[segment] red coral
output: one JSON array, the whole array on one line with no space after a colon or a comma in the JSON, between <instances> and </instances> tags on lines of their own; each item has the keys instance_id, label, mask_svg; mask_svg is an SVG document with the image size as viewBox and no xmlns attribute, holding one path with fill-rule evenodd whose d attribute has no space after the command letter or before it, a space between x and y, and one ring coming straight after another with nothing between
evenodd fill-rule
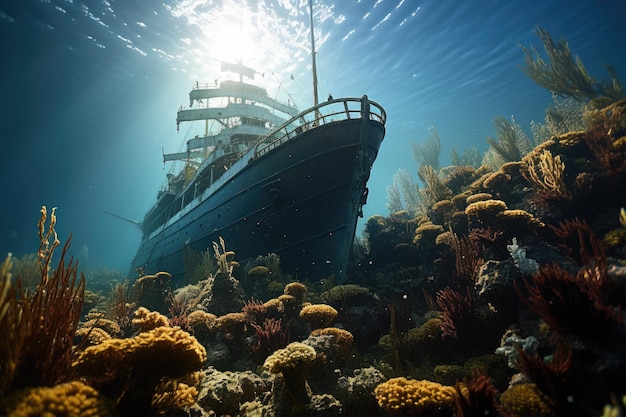
<instances>
[{"instance_id":1,"label":"red coral","mask_svg":"<svg viewBox=\"0 0 626 417\"><path fill-rule=\"evenodd\" d=\"M262 325L260 325L253 323L250 325L254 328L256 341L256 345L252 346L251 350L253 354L263 358L279 349L283 348L288 345L289 341L288 329L283 324L282 319L270 318L263 320Z\"/></svg>"},{"instance_id":2,"label":"red coral","mask_svg":"<svg viewBox=\"0 0 626 417\"><path fill-rule=\"evenodd\" d=\"M523 288L515 282L515 288L519 297L527 304L530 309L542 319L555 331L560 335L574 334L596 338L600 338L608 334L609 329L615 326L617 317L612 313L612 309L602 303L594 293L589 291L586 281L576 277L557 265L552 265L543 268L529 280L523 280Z\"/></svg>"},{"instance_id":3,"label":"red coral","mask_svg":"<svg viewBox=\"0 0 626 417\"><path fill-rule=\"evenodd\" d=\"M491 379L488 375L477 373L470 380L465 387L458 383L454 386L457 392L456 401L456 417L490 416L499 417L508 417L512 415L501 407L497 400L498 392L494 386Z\"/></svg>"},{"instance_id":4,"label":"red coral","mask_svg":"<svg viewBox=\"0 0 626 417\"><path fill-rule=\"evenodd\" d=\"M456 291L449 287L447 287L437 293L436 300L438 307L442 310L441 328L443 333L441 337L451 336L455 338L462 334L465 334L469 326L473 321L475 317L474 297L469 287L466 288L465 294Z\"/></svg>"},{"instance_id":5,"label":"red coral","mask_svg":"<svg viewBox=\"0 0 626 417\"><path fill-rule=\"evenodd\" d=\"M568 399L572 392L571 382L568 379L572 362L572 350L564 343L559 343L550 361L546 361L543 357L536 353L530 355L525 352L518 346L515 346L520 359L516 363L516 367L522 372L545 394L554 402L552 406L563 410L569 408Z\"/></svg>"},{"instance_id":6,"label":"red coral","mask_svg":"<svg viewBox=\"0 0 626 417\"><path fill-rule=\"evenodd\" d=\"M244 305L241 310L245 314L247 319L249 323L262 323L268 314L268 309L263 303L258 300L253 299L249 301L246 301Z\"/></svg>"}]
</instances>

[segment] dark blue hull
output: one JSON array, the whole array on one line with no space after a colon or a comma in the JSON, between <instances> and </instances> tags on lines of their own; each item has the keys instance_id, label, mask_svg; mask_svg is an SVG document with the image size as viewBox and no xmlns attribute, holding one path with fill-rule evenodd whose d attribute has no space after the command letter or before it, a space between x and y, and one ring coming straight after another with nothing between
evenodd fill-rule
<instances>
[{"instance_id":1,"label":"dark blue hull","mask_svg":"<svg viewBox=\"0 0 626 417\"><path fill-rule=\"evenodd\" d=\"M367 194L366 185L370 170L384 136L384 125L373 119L364 124L360 118L333 122L299 133L297 137L249 161L196 206L172 220L168 226L157 230L143 240L131 265L132 271L141 268L146 275L166 270L175 278L183 278L186 246L198 252L212 249L212 243L224 239L227 250L234 251L236 260L243 264L248 259L274 252L280 256L282 270L301 280L318 281L333 275L338 282L344 279L350 249L354 236L358 216Z\"/></svg>"}]
</instances>

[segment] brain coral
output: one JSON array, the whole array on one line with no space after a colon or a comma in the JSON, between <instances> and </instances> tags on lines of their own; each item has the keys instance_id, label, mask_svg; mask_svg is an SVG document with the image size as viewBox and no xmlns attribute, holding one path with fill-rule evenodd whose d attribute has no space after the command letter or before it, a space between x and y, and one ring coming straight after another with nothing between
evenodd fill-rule
<instances>
[{"instance_id":1,"label":"brain coral","mask_svg":"<svg viewBox=\"0 0 626 417\"><path fill-rule=\"evenodd\" d=\"M25 416L65 416L69 417L98 416L118 416L113 403L93 388L79 381L73 381L50 387L43 387L29 388L18 391L0 400L0 415L7 415L18 417Z\"/></svg>"},{"instance_id":2,"label":"brain coral","mask_svg":"<svg viewBox=\"0 0 626 417\"><path fill-rule=\"evenodd\" d=\"M325 304L311 304L302 308L299 315L301 319L310 324L311 328L315 329L327 326L337 317L338 313L333 307Z\"/></svg>"},{"instance_id":3,"label":"brain coral","mask_svg":"<svg viewBox=\"0 0 626 417\"><path fill-rule=\"evenodd\" d=\"M393 416L409 416L438 415L441 411L442 415L449 415L454 408L456 395L456 391L454 387L446 386L426 380L409 380L403 377L393 378L377 386L374 392L379 405Z\"/></svg>"}]
</instances>

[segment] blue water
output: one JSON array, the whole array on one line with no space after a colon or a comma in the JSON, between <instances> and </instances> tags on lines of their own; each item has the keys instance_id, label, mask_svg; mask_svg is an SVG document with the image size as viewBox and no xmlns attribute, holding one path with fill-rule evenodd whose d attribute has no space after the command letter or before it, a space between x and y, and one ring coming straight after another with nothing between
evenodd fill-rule
<instances>
[{"instance_id":1,"label":"blue water","mask_svg":"<svg viewBox=\"0 0 626 417\"><path fill-rule=\"evenodd\" d=\"M305 6L299 11L288 1L247 2L243 1L197 1L133 2L101 2L20 0L0 2L0 73L2 148L0 155L1 214L0 219L0 253L26 254L37 250L36 224L40 206L58 207L58 230L62 241L72 232L75 254L88 247L88 257L83 256L84 268L114 268L125 272L141 238L138 229L105 214L105 210L139 221L152 204L167 171L161 161L161 152L176 152L184 138L174 130L177 106L188 104L187 92L195 81L210 82L216 75L217 59L240 59L265 75L259 79L275 89L277 96L291 99L304 110L312 101L309 77L309 57L306 53L308 16ZM424 141L435 126L442 141L442 165L452 149L476 148L487 150L486 136L496 136L491 121L497 116L513 117L529 133L530 120L541 121L552 96L518 70L524 59L519 44L542 46L533 31L537 25L548 30L556 39L565 38L594 78L608 79L602 64L611 63L626 81L626 33L623 29L626 3L621 0L499 1L348 0L315 2L321 98L366 95L385 106L388 114L387 133L369 183L370 193L364 217L386 213L386 189L398 168L417 169L411 155L411 142Z\"/></svg>"}]
</instances>

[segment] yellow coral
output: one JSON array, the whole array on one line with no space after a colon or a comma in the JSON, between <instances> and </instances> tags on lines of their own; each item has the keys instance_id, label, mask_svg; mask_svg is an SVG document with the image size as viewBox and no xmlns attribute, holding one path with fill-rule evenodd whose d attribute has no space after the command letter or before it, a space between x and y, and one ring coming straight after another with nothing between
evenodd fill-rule
<instances>
[{"instance_id":1,"label":"yellow coral","mask_svg":"<svg viewBox=\"0 0 626 417\"><path fill-rule=\"evenodd\" d=\"M413 242L417 244L422 243L433 243L437 235L438 235L444 231L443 226L435 224L431 222L423 222L420 226L416 228L414 237Z\"/></svg>"},{"instance_id":2,"label":"yellow coral","mask_svg":"<svg viewBox=\"0 0 626 417\"><path fill-rule=\"evenodd\" d=\"M501 200L497 200L492 199L488 200L483 200L474 202L468 205L465 210L465 214L472 216L476 216L479 220L483 220L487 219L492 218L498 213L503 211L507 209L506 203Z\"/></svg>"},{"instance_id":3,"label":"yellow coral","mask_svg":"<svg viewBox=\"0 0 626 417\"><path fill-rule=\"evenodd\" d=\"M166 378L174 380L187 377L201 368L207 357L205 348L192 336L178 327L161 326L127 339L110 339L84 350L72 364L73 371L91 385L107 393L118 405L118 409L125 415L143 415L152 414L151 404L157 389Z\"/></svg>"},{"instance_id":4,"label":"yellow coral","mask_svg":"<svg viewBox=\"0 0 626 417\"><path fill-rule=\"evenodd\" d=\"M267 302L263 303L263 307L267 308L268 313L274 313L281 312L283 311L283 307L281 303L278 299L274 298L267 301Z\"/></svg>"},{"instance_id":5,"label":"yellow coral","mask_svg":"<svg viewBox=\"0 0 626 417\"><path fill-rule=\"evenodd\" d=\"M521 173L527 181L533 184L543 193L550 196L565 199L572 197L567 189L564 177L565 166L559 155L555 156L548 150L545 150L538 155L538 165L536 164L534 154L529 155L528 157L524 158L525 168Z\"/></svg>"},{"instance_id":6,"label":"yellow coral","mask_svg":"<svg viewBox=\"0 0 626 417\"><path fill-rule=\"evenodd\" d=\"M263 366L271 373L276 374L283 373L286 371L292 370L311 363L316 359L316 352L312 347L299 342L294 342L287 345L284 349L280 349L276 351L266 359Z\"/></svg>"},{"instance_id":7,"label":"yellow coral","mask_svg":"<svg viewBox=\"0 0 626 417\"><path fill-rule=\"evenodd\" d=\"M43 387L29 388L18 391L0 400L0 414L15 417L46 416L84 417L89 416L114 416L118 415L112 402L102 395L95 389L79 381L73 381L50 387Z\"/></svg>"},{"instance_id":8,"label":"yellow coral","mask_svg":"<svg viewBox=\"0 0 626 417\"><path fill-rule=\"evenodd\" d=\"M493 173L486 178L483 183L484 188L491 191L495 191L497 195L502 195L504 191L509 188L508 184L512 176L500 170Z\"/></svg>"},{"instance_id":9,"label":"yellow coral","mask_svg":"<svg viewBox=\"0 0 626 417\"><path fill-rule=\"evenodd\" d=\"M465 201L468 205L478 201L482 201L489 200L493 199L493 197L490 193L480 192L482 193L478 193L470 195L465 199Z\"/></svg>"},{"instance_id":10,"label":"yellow coral","mask_svg":"<svg viewBox=\"0 0 626 417\"><path fill-rule=\"evenodd\" d=\"M138 326L142 332L148 331L162 326L169 326L169 322L167 317L157 312L152 312L144 307L140 307L135 313L135 317L132 321L133 325Z\"/></svg>"},{"instance_id":11,"label":"yellow coral","mask_svg":"<svg viewBox=\"0 0 626 417\"><path fill-rule=\"evenodd\" d=\"M518 230L522 232L529 232L533 231L537 228L545 226L545 224L531 214L523 210L517 209L513 210L505 210L497 214L496 217L501 225L500 228L504 230L508 230L512 232Z\"/></svg>"},{"instance_id":12,"label":"yellow coral","mask_svg":"<svg viewBox=\"0 0 626 417\"><path fill-rule=\"evenodd\" d=\"M338 314L337 310L330 306L325 304L312 304L302 308L299 314L300 318L310 324L311 328L315 329L327 326L334 321Z\"/></svg>"},{"instance_id":13,"label":"yellow coral","mask_svg":"<svg viewBox=\"0 0 626 417\"><path fill-rule=\"evenodd\" d=\"M101 328L97 327L90 327L92 328L85 327L81 327L75 332L75 337L81 340L81 346L84 342L87 346L101 344L103 341L111 339L111 335L107 332Z\"/></svg>"},{"instance_id":14,"label":"yellow coral","mask_svg":"<svg viewBox=\"0 0 626 417\"><path fill-rule=\"evenodd\" d=\"M454 409L456 394L455 388L450 386L445 386L438 383L426 380L410 380L403 377L397 377L380 384L376 387L374 392L379 406L387 411L393 416L420 416L428 413L443 412L447 411L448 413Z\"/></svg>"},{"instance_id":15,"label":"yellow coral","mask_svg":"<svg viewBox=\"0 0 626 417\"><path fill-rule=\"evenodd\" d=\"M299 282L292 282L287 284L284 290L284 294L296 297L296 301L299 305L303 302L307 292L307 287L303 284Z\"/></svg>"},{"instance_id":16,"label":"yellow coral","mask_svg":"<svg viewBox=\"0 0 626 417\"><path fill-rule=\"evenodd\" d=\"M502 393L500 400L501 404L505 409L509 410L518 417L549 417L557 415L549 398L532 383L524 383L512 386Z\"/></svg>"}]
</instances>

